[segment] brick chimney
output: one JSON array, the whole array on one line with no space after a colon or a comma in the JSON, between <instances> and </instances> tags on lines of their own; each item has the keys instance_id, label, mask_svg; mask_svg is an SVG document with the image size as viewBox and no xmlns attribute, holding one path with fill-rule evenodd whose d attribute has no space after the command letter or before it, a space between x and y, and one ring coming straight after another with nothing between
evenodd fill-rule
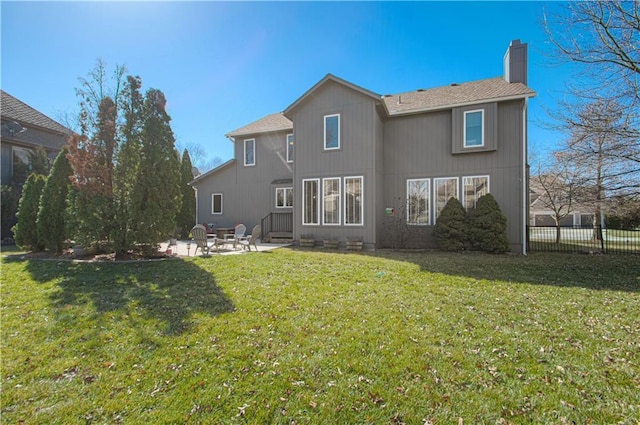
<instances>
[{"instance_id":1,"label":"brick chimney","mask_svg":"<svg viewBox=\"0 0 640 425\"><path fill-rule=\"evenodd\" d=\"M527 85L527 43L521 43L519 39L516 39L511 42L504 56L504 77L507 82L512 83L519 82Z\"/></svg>"}]
</instances>

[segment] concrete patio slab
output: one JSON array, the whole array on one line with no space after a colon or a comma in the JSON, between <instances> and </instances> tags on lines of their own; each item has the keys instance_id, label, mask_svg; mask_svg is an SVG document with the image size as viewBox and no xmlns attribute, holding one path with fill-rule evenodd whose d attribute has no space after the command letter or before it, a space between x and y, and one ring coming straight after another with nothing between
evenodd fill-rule
<instances>
[{"instance_id":1,"label":"concrete patio slab","mask_svg":"<svg viewBox=\"0 0 640 425\"><path fill-rule=\"evenodd\" d=\"M176 245L169 246L169 242L167 241L160 244L160 252L166 252L170 247L172 254L180 257L197 256L203 256L199 249L195 255L196 244L192 241L188 240L178 240ZM249 253L249 251L240 247L235 249L230 245L219 248L219 253L215 248L211 248L210 255L236 255ZM284 244L264 243L260 242L256 244L257 252L261 252L273 250L282 247L290 246L292 244ZM254 247L252 245L251 252L256 252Z\"/></svg>"}]
</instances>

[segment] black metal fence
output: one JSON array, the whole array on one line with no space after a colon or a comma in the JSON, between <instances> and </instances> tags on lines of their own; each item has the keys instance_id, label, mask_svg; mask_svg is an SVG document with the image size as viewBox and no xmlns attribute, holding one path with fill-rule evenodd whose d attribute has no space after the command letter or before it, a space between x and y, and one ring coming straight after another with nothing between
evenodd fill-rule
<instances>
[{"instance_id":1,"label":"black metal fence","mask_svg":"<svg viewBox=\"0 0 640 425\"><path fill-rule=\"evenodd\" d=\"M640 254L640 230L605 229L600 226L591 227L541 226L528 226L528 252L573 252L619 254Z\"/></svg>"}]
</instances>

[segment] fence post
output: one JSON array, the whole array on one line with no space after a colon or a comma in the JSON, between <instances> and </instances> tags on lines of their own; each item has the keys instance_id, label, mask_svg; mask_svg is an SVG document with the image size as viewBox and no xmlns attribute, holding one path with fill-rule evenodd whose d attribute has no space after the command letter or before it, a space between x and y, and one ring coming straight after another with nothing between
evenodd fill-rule
<instances>
[{"instance_id":1,"label":"fence post","mask_svg":"<svg viewBox=\"0 0 640 425\"><path fill-rule=\"evenodd\" d=\"M596 226L597 228L598 234L600 237L601 252L604 254L606 254L605 250L604 237L601 224Z\"/></svg>"}]
</instances>

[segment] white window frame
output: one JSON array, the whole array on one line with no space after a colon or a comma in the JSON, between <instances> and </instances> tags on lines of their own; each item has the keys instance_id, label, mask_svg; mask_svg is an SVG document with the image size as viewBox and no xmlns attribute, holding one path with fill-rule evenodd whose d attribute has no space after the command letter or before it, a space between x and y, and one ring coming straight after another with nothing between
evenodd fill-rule
<instances>
[{"instance_id":1,"label":"white window frame","mask_svg":"<svg viewBox=\"0 0 640 425\"><path fill-rule=\"evenodd\" d=\"M324 150L339 150L341 147L341 139L340 135L341 131L341 119L340 114L332 114L328 115L324 115ZM327 147L327 118L337 117L337 147Z\"/></svg>"},{"instance_id":2,"label":"white window frame","mask_svg":"<svg viewBox=\"0 0 640 425\"><path fill-rule=\"evenodd\" d=\"M463 115L463 148L479 148L485 146L485 113L484 109L477 109L475 110L465 111ZM481 116L481 143L474 145L467 145L467 115L480 112Z\"/></svg>"},{"instance_id":3,"label":"white window frame","mask_svg":"<svg viewBox=\"0 0 640 425\"><path fill-rule=\"evenodd\" d=\"M364 176L347 176L343 178L344 196L343 206L344 212L344 226L364 226ZM360 180L360 210L359 212L360 222L354 223L347 222L349 217L347 210L348 205L347 198L348 194L347 187L348 189L347 180Z\"/></svg>"},{"instance_id":4,"label":"white window frame","mask_svg":"<svg viewBox=\"0 0 640 425\"><path fill-rule=\"evenodd\" d=\"M319 219L320 209L320 191L321 187L319 178L315 178L311 179L302 179L302 209L301 207L302 215L302 226L316 226L320 223ZM305 222L306 212L306 207L307 203L306 200L307 194L306 190L305 183L311 181L315 182L317 186L316 200L315 205L316 211L315 218L315 222Z\"/></svg>"},{"instance_id":5,"label":"white window frame","mask_svg":"<svg viewBox=\"0 0 640 425\"><path fill-rule=\"evenodd\" d=\"M211 211L212 215L219 215L223 214L223 194L221 193L212 193L211 198ZM219 212L215 212L215 199L216 195L220 197L220 210Z\"/></svg>"},{"instance_id":6,"label":"white window frame","mask_svg":"<svg viewBox=\"0 0 640 425\"><path fill-rule=\"evenodd\" d=\"M486 178L487 180L487 187L486 194L491 193L490 190L490 176L488 175L477 175L473 176L463 176L462 179L462 184L461 188L462 192L462 203L466 211L467 210L468 211L475 207L476 202L477 204L477 198L474 203L473 207L467 208L466 192L465 187L466 187L465 180L470 179L482 178Z\"/></svg>"},{"instance_id":7,"label":"white window frame","mask_svg":"<svg viewBox=\"0 0 640 425\"><path fill-rule=\"evenodd\" d=\"M244 142L244 166L255 166L256 160L256 148L255 139L245 139ZM251 145L251 146L253 154L253 162L249 163L247 161L248 145L250 141Z\"/></svg>"},{"instance_id":8,"label":"white window frame","mask_svg":"<svg viewBox=\"0 0 640 425\"><path fill-rule=\"evenodd\" d=\"M442 205L442 209L438 210L438 181L448 181L455 180L455 194L453 197L460 200L459 177L442 177L440 178L433 178L433 222L436 223L438 218L439 214L442 210L448 201L450 197L446 200L444 205Z\"/></svg>"},{"instance_id":9,"label":"white window frame","mask_svg":"<svg viewBox=\"0 0 640 425\"><path fill-rule=\"evenodd\" d=\"M291 203L289 206L287 203L289 199L288 194L293 192L293 188L291 187L283 187L279 188L276 188L275 195L276 197L275 202L276 208L292 208L293 206L293 200L291 197ZM283 197L284 205L279 205L278 200L278 192L279 192L282 191L283 195Z\"/></svg>"},{"instance_id":10,"label":"white window frame","mask_svg":"<svg viewBox=\"0 0 640 425\"><path fill-rule=\"evenodd\" d=\"M407 179L406 184L406 200L407 204L406 211L406 221L408 225L424 226L431 225L431 178L414 178L412 179ZM411 221L410 218L411 209L410 206L410 186L412 182L426 182L427 187L425 191L426 195L426 202L427 204L425 210L427 215L427 219L425 223Z\"/></svg>"},{"instance_id":11,"label":"white window frame","mask_svg":"<svg viewBox=\"0 0 640 425\"><path fill-rule=\"evenodd\" d=\"M294 138L292 133L286 135L286 142L285 146L286 154L286 162L289 163L293 163L294 159ZM291 153L290 150L290 145L291 147Z\"/></svg>"},{"instance_id":12,"label":"white window frame","mask_svg":"<svg viewBox=\"0 0 640 425\"><path fill-rule=\"evenodd\" d=\"M337 226L341 224L341 177L331 177L329 178L323 178L322 183L322 225L331 226ZM337 193L333 195L336 203L335 207L335 213L337 213L337 220L334 222L328 222L326 214L327 208L327 196L325 192L326 188L325 184L329 182L337 182Z\"/></svg>"}]
</instances>

